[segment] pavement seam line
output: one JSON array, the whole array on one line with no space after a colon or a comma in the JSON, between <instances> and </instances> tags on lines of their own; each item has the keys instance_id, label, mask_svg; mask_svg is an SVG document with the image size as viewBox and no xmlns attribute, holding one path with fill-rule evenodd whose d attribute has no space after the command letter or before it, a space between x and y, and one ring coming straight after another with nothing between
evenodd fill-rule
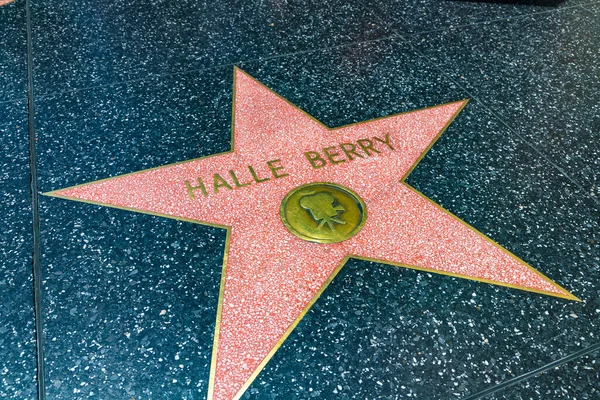
<instances>
[{"instance_id":1,"label":"pavement seam line","mask_svg":"<svg viewBox=\"0 0 600 400\"><path fill-rule=\"evenodd\" d=\"M583 349L535 369L493 386L489 388L464 398L461 400L477 400L506 388L512 386L535 376L553 368L558 367L564 364L594 352L600 350L600 343L596 343Z\"/></svg>"},{"instance_id":2,"label":"pavement seam line","mask_svg":"<svg viewBox=\"0 0 600 400\"><path fill-rule=\"evenodd\" d=\"M32 268L35 336L36 350L36 366L37 400L45 400L45 379L43 337L42 304L42 286L40 256L40 227L37 167L34 90L33 83L33 49L32 36L31 5L30 0L25 0L26 22L27 60L27 90L28 112L28 142L30 177L30 186L32 221L32 234L33 238L32 249Z\"/></svg>"}]
</instances>

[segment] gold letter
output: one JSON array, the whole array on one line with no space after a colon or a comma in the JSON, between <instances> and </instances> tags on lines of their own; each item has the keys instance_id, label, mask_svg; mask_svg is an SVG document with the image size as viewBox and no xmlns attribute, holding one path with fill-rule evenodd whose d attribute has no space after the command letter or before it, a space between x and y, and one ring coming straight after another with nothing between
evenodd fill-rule
<instances>
[{"instance_id":1,"label":"gold letter","mask_svg":"<svg viewBox=\"0 0 600 400\"><path fill-rule=\"evenodd\" d=\"M247 186L251 184L251 182L240 184L238 179L233 170L230 170L229 172L236 187L239 188Z\"/></svg>"},{"instance_id":2,"label":"gold letter","mask_svg":"<svg viewBox=\"0 0 600 400\"><path fill-rule=\"evenodd\" d=\"M199 185L195 187L191 186L191 184L186 179L185 183L189 196L193 199L195 198L194 194L194 190L200 189L202 193L205 197L208 196L205 186L201 178L199 176L197 179Z\"/></svg>"},{"instance_id":3,"label":"gold letter","mask_svg":"<svg viewBox=\"0 0 600 400\"><path fill-rule=\"evenodd\" d=\"M329 147L323 148L323 150L328 159L330 160L332 164L336 164L340 163L345 162L345 159L338 160L334 160L334 157L339 156L340 154L336 152L332 153L330 153L330 150L335 149L335 146L333 146Z\"/></svg>"},{"instance_id":4,"label":"gold letter","mask_svg":"<svg viewBox=\"0 0 600 400\"><path fill-rule=\"evenodd\" d=\"M364 156L355 152L355 145L351 143L342 143L343 144L340 144L341 149L342 149L347 157L348 157L349 161L350 161L354 160L351 154L353 154L358 157L363 158L364 158Z\"/></svg>"},{"instance_id":5,"label":"gold letter","mask_svg":"<svg viewBox=\"0 0 600 400\"><path fill-rule=\"evenodd\" d=\"M269 167L273 175L276 179L283 177L289 176L289 174L288 173L278 174L277 171L285 168L282 166L275 166L272 164L278 163L282 160L279 159L275 159L277 160L273 160L266 162Z\"/></svg>"},{"instance_id":6,"label":"gold letter","mask_svg":"<svg viewBox=\"0 0 600 400\"><path fill-rule=\"evenodd\" d=\"M306 157L310 163L313 168L316 169L320 168L326 165L326 161L322 158L318 152L310 151L304 153ZM319 165L316 164L316 161L318 161Z\"/></svg>"},{"instance_id":7,"label":"gold letter","mask_svg":"<svg viewBox=\"0 0 600 400\"><path fill-rule=\"evenodd\" d=\"M224 187L230 189L228 190L232 190L231 186L222 178L219 174L215 173L213 178L214 190L214 194L218 193L219 189L219 187Z\"/></svg>"},{"instance_id":8,"label":"gold letter","mask_svg":"<svg viewBox=\"0 0 600 400\"><path fill-rule=\"evenodd\" d=\"M248 166L248 168L255 182L258 183L259 183L271 180L270 179L270 178L259 179L257 175L252 166Z\"/></svg>"},{"instance_id":9,"label":"gold letter","mask_svg":"<svg viewBox=\"0 0 600 400\"><path fill-rule=\"evenodd\" d=\"M386 134L385 137L385 139L383 140L377 137L374 137L374 139L378 141L387 145L391 150L396 150L391 146L390 141L390 139L389 134Z\"/></svg>"},{"instance_id":10,"label":"gold letter","mask_svg":"<svg viewBox=\"0 0 600 400\"><path fill-rule=\"evenodd\" d=\"M360 139L356 142L358 142L358 144L367 155L368 156L370 156L369 150L371 150L377 153L379 153L381 152L373 148L373 144L371 140L367 139ZM365 144L362 143L367 143Z\"/></svg>"}]
</instances>

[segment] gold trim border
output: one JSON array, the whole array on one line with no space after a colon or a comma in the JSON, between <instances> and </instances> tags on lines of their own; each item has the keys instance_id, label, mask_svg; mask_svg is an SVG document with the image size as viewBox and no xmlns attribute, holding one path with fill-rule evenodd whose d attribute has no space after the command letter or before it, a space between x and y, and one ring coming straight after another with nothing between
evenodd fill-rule
<instances>
[{"instance_id":1,"label":"gold trim border","mask_svg":"<svg viewBox=\"0 0 600 400\"><path fill-rule=\"evenodd\" d=\"M177 165L232 153L235 145L235 130L236 76L239 71L322 127L331 132L351 126L370 123L376 121L456 103L463 103L448 122L444 126L399 181L415 193L479 235L484 239L526 266L545 280L566 293L560 294L531 289L519 286L442 271L432 270L427 268L352 255L347 255L337 267L276 344L261 362L250 377L236 394L233 400L239 400L274 355L348 261L351 258L433 273L501 286L580 302L581 300L548 278L537 270L479 231L445 209L405 182L410 174L446 130L454 121L458 115L466 106L470 99L455 101L394 114L332 128L327 126L268 87L236 66L234 65L231 127L230 150L223 152L168 164L119 175L43 193L46 196L53 197L130 211L225 229L227 233L226 237L221 276L214 337L213 343L207 400L213 400L219 341L229 248L231 239L231 226L208 223L186 218L92 201L72 198L58 193L65 190L94 184L120 177L143 173L161 168Z\"/></svg>"}]
</instances>

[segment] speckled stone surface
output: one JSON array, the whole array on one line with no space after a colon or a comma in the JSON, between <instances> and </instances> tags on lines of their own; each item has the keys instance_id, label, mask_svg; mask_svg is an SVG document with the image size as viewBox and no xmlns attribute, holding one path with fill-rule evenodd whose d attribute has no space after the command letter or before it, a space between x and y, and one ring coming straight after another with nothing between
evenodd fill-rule
<instances>
[{"instance_id":1,"label":"speckled stone surface","mask_svg":"<svg viewBox=\"0 0 600 400\"><path fill-rule=\"evenodd\" d=\"M36 106L38 115L40 191L44 192L89 181L225 151L229 149L232 93L232 68L227 67L201 73L201 78L194 74L179 75L160 79L150 79L130 84L123 84L47 97L39 100Z\"/></svg>"},{"instance_id":2,"label":"speckled stone surface","mask_svg":"<svg viewBox=\"0 0 600 400\"><path fill-rule=\"evenodd\" d=\"M358 2L334 1L321 2L299 1L268 1L262 2L171 0L150 3L119 0L106 3L98 10L98 4L92 1L74 3L67 0L49 0L34 3L35 68L36 89L42 94L148 77L153 74L167 74L191 70L195 70L286 53L373 39L390 33L381 27L374 14Z\"/></svg>"},{"instance_id":3,"label":"speckled stone surface","mask_svg":"<svg viewBox=\"0 0 600 400\"><path fill-rule=\"evenodd\" d=\"M535 377L527 380L518 385L503 390L491 396L485 397L491 400L543 400L547 399L592 400L600 397L600 354L596 352L548 371L546 371Z\"/></svg>"},{"instance_id":4,"label":"speckled stone surface","mask_svg":"<svg viewBox=\"0 0 600 400\"><path fill-rule=\"evenodd\" d=\"M386 24L402 34L409 34L435 30L442 30L452 27L463 26L523 15L550 12L557 8L570 7L580 3L585 3L585 0L568 0L561 3L556 7L550 7L542 5L536 5L536 1L492 1L426 0L411 1L407 0L394 0L390 1L378 0L365 0L366 4L373 9Z\"/></svg>"},{"instance_id":5,"label":"speckled stone surface","mask_svg":"<svg viewBox=\"0 0 600 400\"><path fill-rule=\"evenodd\" d=\"M241 398L245 400L316 399L389 399L450 400L473 395L600 342L600 278L599 99L600 7L597 1L569 0L557 8L448 1L220 2L123 0L108 2L32 1L33 47L39 187L42 192L229 150L230 144L233 63L330 127L469 98L470 102L406 181L583 300L575 302L482 283L357 260L348 262ZM218 228L40 196L41 253L47 399L205 399L207 393L226 231ZM0 277L0 398L30 400L36 398L31 269L31 222L27 144L26 62L24 0L0 7L0 133L3 194ZM496 400L597 399L600 394L598 350L485 397Z\"/></svg>"},{"instance_id":6,"label":"speckled stone surface","mask_svg":"<svg viewBox=\"0 0 600 400\"><path fill-rule=\"evenodd\" d=\"M586 191L600 199L598 171L600 167L600 149L598 145L600 120L600 39L597 33L600 17L582 8L575 8L542 15L518 18L412 37L411 41L429 59L462 85L473 95L490 107L510 126L585 187Z\"/></svg>"},{"instance_id":7,"label":"speckled stone surface","mask_svg":"<svg viewBox=\"0 0 600 400\"><path fill-rule=\"evenodd\" d=\"M11 100L22 99L26 97L26 37L25 0L18 0L14 2L0 7L0 50L0 103ZM0 124L5 121L0 119Z\"/></svg>"},{"instance_id":8,"label":"speckled stone surface","mask_svg":"<svg viewBox=\"0 0 600 400\"><path fill-rule=\"evenodd\" d=\"M0 234L0 247L2 254L0 261L0 322L0 399L33 399L36 393L35 372L36 365L35 358L33 299L31 252L32 244L30 200L29 193L29 170L27 144L27 101L5 102L0 108L0 169L0 194L2 201L0 220L2 227Z\"/></svg>"},{"instance_id":9,"label":"speckled stone surface","mask_svg":"<svg viewBox=\"0 0 600 400\"><path fill-rule=\"evenodd\" d=\"M597 15L600 14L600 4L597 2L593 2L590 4L586 4L582 6L587 10L592 12Z\"/></svg>"},{"instance_id":10,"label":"speckled stone surface","mask_svg":"<svg viewBox=\"0 0 600 400\"><path fill-rule=\"evenodd\" d=\"M0 190L1 205L0 221L2 228L0 232L0 392L0 399L34 399L36 395L35 371L36 367L34 334L33 289L31 271L32 237L29 180L27 109L26 92L26 41L25 0L19 0L0 6Z\"/></svg>"},{"instance_id":11,"label":"speckled stone surface","mask_svg":"<svg viewBox=\"0 0 600 400\"><path fill-rule=\"evenodd\" d=\"M44 198L41 205L42 219L44 281L47 393L49 399L96 398L179 398L194 399L206 392L225 234L222 230L155 217Z\"/></svg>"},{"instance_id":12,"label":"speckled stone surface","mask_svg":"<svg viewBox=\"0 0 600 400\"><path fill-rule=\"evenodd\" d=\"M75 396L97 396L101 398L194 398L206 394L225 237L225 230L154 217L42 197L41 213L46 322L48 395L49 399L69 399ZM43 191L81 182L223 151L228 148L231 107L231 69L202 74L203 79L183 76L80 92L45 98L38 102L40 186Z\"/></svg>"},{"instance_id":13,"label":"speckled stone surface","mask_svg":"<svg viewBox=\"0 0 600 400\"><path fill-rule=\"evenodd\" d=\"M576 303L510 289L355 260L348 263L245 394L244 398L338 398L456 398L477 392L599 341L600 295L598 291L598 209L594 202L476 102L472 101L408 179L409 183L525 260L585 301ZM58 199L42 199L43 263L45 270L48 397L69 398L75 393L105 397L196 398L206 393L225 231ZM161 78L44 98L38 102L39 160L42 187L45 191L229 149L232 71L228 66L205 73ZM240 65L249 73L328 125L335 126L468 97L398 39ZM171 306L179 327L164 322ZM172 364L176 353L188 363Z\"/></svg>"}]
</instances>

